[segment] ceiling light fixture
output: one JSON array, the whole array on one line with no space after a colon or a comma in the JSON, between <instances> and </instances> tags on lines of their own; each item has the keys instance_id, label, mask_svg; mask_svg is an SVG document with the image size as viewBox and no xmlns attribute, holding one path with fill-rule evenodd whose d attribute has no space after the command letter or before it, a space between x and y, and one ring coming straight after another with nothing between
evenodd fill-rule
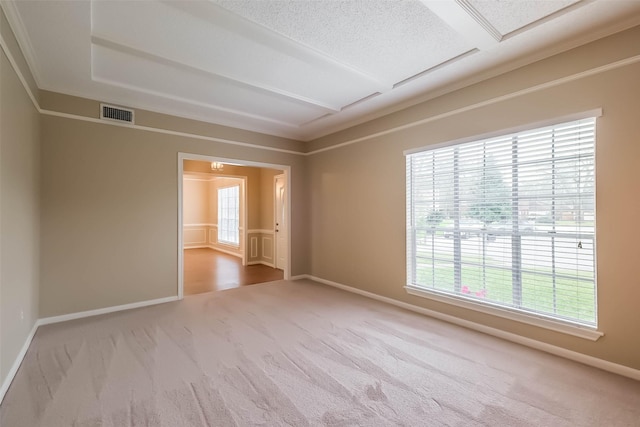
<instances>
[{"instance_id":1,"label":"ceiling light fixture","mask_svg":"<svg viewBox=\"0 0 640 427\"><path fill-rule=\"evenodd\" d=\"M211 170L215 172L221 172L223 169L223 163L217 162L212 162L211 165Z\"/></svg>"}]
</instances>

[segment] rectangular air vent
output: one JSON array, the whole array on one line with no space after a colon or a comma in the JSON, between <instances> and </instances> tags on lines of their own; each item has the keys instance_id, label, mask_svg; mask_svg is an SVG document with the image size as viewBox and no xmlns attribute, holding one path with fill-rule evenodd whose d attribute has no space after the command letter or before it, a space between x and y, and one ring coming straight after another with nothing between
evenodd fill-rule
<instances>
[{"instance_id":1,"label":"rectangular air vent","mask_svg":"<svg viewBox=\"0 0 640 427\"><path fill-rule=\"evenodd\" d=\"M122 122L134 123L134 112L133 110L106 104L100 104L101 109L100 118L105 119Z\"/></svg>"}]
</instances>

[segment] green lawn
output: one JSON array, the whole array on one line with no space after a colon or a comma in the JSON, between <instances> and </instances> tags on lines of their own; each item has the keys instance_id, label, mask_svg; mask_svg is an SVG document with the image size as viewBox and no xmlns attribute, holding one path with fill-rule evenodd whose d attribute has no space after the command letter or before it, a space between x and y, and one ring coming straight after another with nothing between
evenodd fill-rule
<instances>
[{"instance_id":1,"label":"green lawn","mask_svg":"<svg viewBox=\"0 0 640 427\"><path fill-rule=\"evenodd\" d=\"M595 297L593 290L587 288L588 282L560 278L556 278L556 307L554 311L552 278L544 275L528 273L524 273L522 277L522 308L542 313L563 316L588 323L595 323L594 302ZM470 266L463 266L461 271L462 275L461 285L467 287L470 292L468 296L513 305L512 286L512 275L510 271L497 268L486 267L484 275L485 279L483 287L483 276L482 267ZM417 266L417 284L433 289L454 292L454 272L453 265L437 266L433 271L430 265L422 265ZM485 288L486 298L475 295ZM575 302L570 304L562 303L565 298Z\"/></svg>"}]
</instances>

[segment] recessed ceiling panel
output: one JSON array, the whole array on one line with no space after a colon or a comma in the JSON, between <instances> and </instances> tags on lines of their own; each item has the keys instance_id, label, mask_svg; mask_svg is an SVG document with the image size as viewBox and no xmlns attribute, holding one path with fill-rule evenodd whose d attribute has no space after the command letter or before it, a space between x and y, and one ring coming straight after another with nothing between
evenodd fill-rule
<instances>
[{"instance_id":1,"label":"recessed ceiling panel","mask_svg":"<svg viewBox=\"0 0 640 427\"><path fill-rule=\"evenodd\" d=\"M281 97L234 85L204 73L186 70L167 64L159 63L147 58L136 56L129 53L94 44L92 48L92 78L97 81L146 93L162 96L216 110L230 112L250 118L266 121L272 121L280 124L294 127L325 114L327 110Z\"/></svg>"},{"instance_id":2,"label":"recessed ceiling panel","mask_svg":"<svg viewBox=\"0 0 640 427\"><path fill-rule=\"evenodd\" d=\"M640 24L640 1L626 0L241 0L119 0L47 1L0 0L3 9L40 89L296 139L310 140L379 117L587 42Z\"/></svg>"},{"instance_id":3,"label":"recessed ceiling panel","mask_svg":"<svg viewBox=\"0 0 640 427\"><path fill-rule=\"evenodd\" d=\"M272 1L212 0L225 8L264 26L367 72L374 74L391 83L396 83L473 49L473 47L417 0L390 1L386 0L310 1L276 0Z\"/></svg>"},{"instance_id":4,"label":"recessed ceiling panel","mask_svg":"<svg viewBox=\"0 0 640 427\"><path fill-rule=\"evenodd\" d=\"M513 31L517 30L538 20L546 17L572 4L579 2L581 0L521 0L515 1L493 0L468 0L470 4L494 26L503 36Z\"/></svg>"},{"instance_id":5,"label":"recessed ceiling panel","mask_svg":"<svg viewBox=\"0 0 640 427\"><path fill-rule=\"evenodd\" d=\"M264 89L304 100L337 110L378 90L374 81L328 62L318 61L312 62L291 52L285 41L281 44L240 22L230 28L229 17L223 16L225 11L209 2L182 2L164 3L145 1L118 2L106 1L93 1L92 6L92 35L119 44L179 63Z\"/></svg>"}]
</instances>

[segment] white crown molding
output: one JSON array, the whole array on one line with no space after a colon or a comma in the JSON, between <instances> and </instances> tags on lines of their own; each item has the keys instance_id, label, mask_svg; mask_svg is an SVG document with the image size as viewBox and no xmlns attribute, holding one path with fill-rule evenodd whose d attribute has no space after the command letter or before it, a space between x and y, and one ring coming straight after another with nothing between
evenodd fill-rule
<instances>
[{"instance_id":1,"label":"white crown molding","mask_svg":"<svg viewBox=\"0 0 640 427\"><path fill-rule=\"evenodd\" d=\"M473 20L477 22L478 26L480 27L493 39L489 47L494 46L496 42L500 42L503 37L501 33L480 13L476 10L468 0L455 0L455 3L470 16Z\"/></svg>"},{"instance_id":2,"label":"white crown molding","mask_svg":"<svg viewBox=\"0 0 640 427\"><path fill-rule=\"evenodd\" d=\"M230 178L237 178L235 179L247 178L246 176L234 175L215 172L208 173L206 172L188 171L184 171L183 176L184 181L191 181L212 182L223 179ZM220 162L231 165L235 165L235 164L222 161ZM209 161L203 161L209 163Z\"/></svg>"},{"instance_id":3,"label":"white crown molding","mask_svg":"<svg viewBox=\"0 0 640 427\"><path fill-rule=\"evenodd\" d=\"M95 123L111 126L117 126L152 132L169 135L209 141L257 149L303 156L307 154L301 152L249 143L233 140L206 136L198 134L169 130L134 124L121 123L110 121L106 121L95 118L47 110L38 110L43 114L58 117Z\"/></svg>"},{"instance_id":4,"label":"white crown molding","mask_svg":"<svg viewBox=\"0 0 640 427\"><path fill-rule=\"evenodd\" d=\"M34 103L42 114L50 115L111 125L129 127L154 132L237 145L304 156L310 156L327 151L341 148L346 146L407 129L483 107L487 106L539 91L554 87L627 66L640 62L640 54L628 58L550 81L469 105L430 116L382 131L369 134L326 147L304 153L295 151L263 146L242 142L211 137L201 135L130 124L104 121L97 119L40 109L35 99L31 96ZM22 77L21 79L27 91L31 94ZM18 74L22 76L18 69Z\"/></svg>"},{"instance_id":5,"label":"white crown molding","mask_svg":"<svg viewBox=\"0 0 640 427\"><path fill-rule=\"evenodd\" d=\"M522 58L516 58L491 69L431 91L425 92L421 95L413 97L394 103L386 103L380 108L359 116L339 122L330 123L323 127L310 132L306 132L303 141L310 141L324 137L394 113L431 100L438 97L506 73L533 63L584 45L639 25L640 19L637 15L631 15L624 19L618 21L613 25L588 31L583 34L561 42L552 44L545 48ZM585 5L585 0L578 2L504 36L502 40L505 41L529 29L550 21L554 18ZM437 71L440 65L413 77L422 77L431 72ZM328 115L313 121L318 122L330 118L334 115ZM403 82L395 84L396 89L401 86ZM476 50L469 52L470 55L479 51ZM412 82L421 78L410 78Z\"/></svg>"},{"instance_id":6,"label":"white crown molding","mask_svg":"<svg viewBox=\"0 0 640 427\"><path fill-rule=\"evenodd\" d=\"M0 46L4 52L8 59L13 69L34 106L38 112L42 111L31 89L10 50L6 42L0 33ZM5 3L0 2L0 6Z\"/></svg>"},{"instance_id":7,"label":"white crown molding","mask_svg":"<svg viewBox=\"0 0 640 427\"><path fill-rule=\"evenodd\" d=\"M378 92L384 92L392 89L392 82L386 82L375 76L359 69L298 41L294 40L255 22L240 16L212 2L205 2L202 6L209 9L201 9L202 15L194 15L194 8L192 2L172 2L167 4L193 16L203 19L225 28L233 28L233 31L255 42L307 63L313 64L324 69L329 66L359 77L373 84Z\"/></svg>"},{"instance_id":8,"label":"white crown molding","mask_svg":"<svg viewBox=\"0 0 640 427\"><path fill-rule=\"evenodd\" d=\"M333 145L315 150L306 153L306 155L312 155L343 147L378 137L390 134L459 114L505 101L568 83L640 62L640 55L636 55L628 58L584 71L519 90L462 107L440 113L381 131L369 134Z\"/></svg>"},{"instance_id":9,"label":"white crown molding","mask_svg":"<svg viewBox=\"0 0 640 427\"><path fill-rule=\"evenodd\" d=\"M328 112L340 112L341 106L327 104L319 100L292 93L266 84L253 81L240 80L226 75L213 72L179 62L166 57L147 52L109 40L106 36L91 35L91 43L100 46L140 58L164 64L190 72L201 74L213 79L223 80L229 82L233 85L247 88L261 92L287 100L316 107Z\"/></svg>"},{"instance_id":10,"label":"white crown molding","mask_svg":"<svg viewBox=\"0 0 640 427\"><path fill-rule=\"evenodd\" d=\"M310 156L327 151L344 147L353 144L414 127L465 112L557 86L584 78L610 71L640 62L640 55L637 55L546 82L469 105L430 116L382 131L372 133L323 148L307 152L303 152L259 145L240 141L213 137L197 134L169 130L132 124L100 120L100 119L42 109L38 103L3 38L0 36L0 44L13 68L35 107L41 114L114 126L128 127L139 130L222 143L263 150L279 152L302 156Z\"/></svg>"},{"instance_id":11,"label":"white crown molding","mask_svg":"<svg viewBox=\"0 0 640 427\"><path fill-rule=\"evenodd\" d=\"M145 94L162 98L188 105L206 108L215 111L227 113L236 116L258 121L270 123L295 129L300 126L295 123L285 122L280 120L274 119L259 115L245 112L208 103L193 100L162 92L144 88L135 85L131 85L107 79L101 77L93 76L92 80L103 84Z\"/></svg>"},{"instance_id":12,"label":"white crown molding","mask_svg":"<svg viewBox=\"0 0 640 427\"><path fill-rule=\"evenodd\" d=\"M124 100L113 95L109 96L88 95L79 91L72 90L65 88L62 89L47 85L38 88L41 90L82 98L84 98L117 105L126 104L131 108L145 110L149 112L168 115L174 117L197 121L215 125L230 127L236 129L295 140L302 142L302 140L290 134L293 132L297 134L302 130L296 126L290 131L284 131L274 126L270 127L269 131L252 121L244 121L242 127L232 118L221 118L213 121L198 114L187 113L170 108L162 108L157 105L152 105L147 102L142 103L137 103L129 99ZM112 89L121 89L115 87Z\"/></svg>"},{"instance_id":13,"label":"white crown molding","mask_svg":"<svg viewBox=\"0 0 640 427\"><path fill-rule=\"evenodd\" d=\"M18 10L15 1L0 1L0 6L3 10L16 39L33 77L38 87L43 87L41 86L46 83L42 77L42 73L38 62L30 39L27 34L26 28Z\"/></svg>"},{"instance_id":14,"label":"white crown molding","mask_svg":"<svg viewBox=\"0 0 640 427\"><path fill-rule=\"evenodd\" d=\"M102 83L95 82L86 86L87 91L76 95L110 102L132 104L149 110L205 122L214 123L267 134L308 141L382 116L456 89L594 40L637 25L640 18L637 7L614 5L608 8L606 0L584 0L564 7L501 36L486 18L479 14L469 0L431 1L423 0L427 7L449 9L449 22L462 19L466 30L486 35L481 37L472 36L472 44L477 46L481 38L493 39L507 53L500 64L485 61L485 53L448 68L452 70L451 78L443 77L442 63L401 82L382 81L371 71L354 68L345 62L251 20L209 2L193 5L177 2L166 5L228 29L237 27L237 34L280 54L286 55L344 76L358 77L366 86L362 92L369 92L378 82L377 97L358 92L360 99L338 109L340 102L313 92L304 96L270 87L279 85L273 82L262 84L259 75L246 76L255 90L288 99L305 104L310 111L294 121L291 115L284 115L271 119L269 111L259 111L255 114L238 112L243 108L233 106L227 111L214 100L202 100L203 106L186 95L172 98L173 89L144 90L144 83L108 88L115 83L108 78ZM33 27L25 29L32 14L17 1L0 2L5 12L38 88L70 94L80 86L73 86L70 79L57 81L55 87L48 84L49 75L44 75L39 68L47 64L34 57L35 48L39 48L41 40L37 39ZM545 40L545 25L563 37L558 43L536 44L534 40ZM101 40L99 34L86 34L94 43L113 47L110 40ZM228 85L235 80L232 71L225 71L217 77L229 80ZM473 66L478 62L477 72L472 75L459 71L467 66ZM203 72L215 75L215 65L201 65ZM523 55L517 56L512 48L520 45L522 39ZM565 24L574 14L582 24ZM162 58L166 55L161 50L152 54ZM315 115L314 105L320 112Z\"/></svg>"},{"instance_id":15,"label":"white crown molding","mask_svg":"<svg viewBox=\"0 0 640 427\"><path fill-rule=\"evenodd\" d=\"M184 181L188 181L207 182L212 182L216 180L216 177L206 177L202 176L192 175L188 172L184 172L183 177Z\"/></svg>"},{"instance_id":16,"label":"white crown molding","mask_svg":"<svg viewBox=\"0 0 640 427\"><path fill-rule=\"evenodd\" d=\"M308 274L294 276L291 280L310 280L366 297L447 322L453 324L500 338L511 342L542 351L600 369L640 381L640 370L570 350L509 332L484 325L407 303L332 281Z\"/></svg>"},{"instance_id":17,"label":"white crown molding","mask_svg":"<svg viewBox=\"0 0 640 427\"><path fill-rule=\"evenodd\" d=\"M596 117L597 118L603 115L603 108L596 108L590 110L578 112L561 116L556 116L552 119L535 122L509 128L497 129L494 131L487 133L465 137L440 143L408 149L403 151L403 155L408 156L412 154L465 143L475 141L487 139L518 132L539 128L557 125L562 123Z\"/></svg>"},{"instance_id":18,"label":"white crown molding","mask_svg":"<svg viewBox=\"0 0 640 427\"><path fill-rule=\"evenodd\" d=\"M502 37L500 33L481 15L465 0L445 1L439 1L419 0L429 9L458 33L462 37L478 49L484 50L489 49L497 45L500 41Z\"/></svg>"},{"instance_id":19,"label":"white crown molding","mask_svg":"<svg viewBox=\"0 0 640 427\"><path fill-rule=\"evenodd\" d=\"M479 50L474 48L474 49L469 50L447 60L422 71L394 84L394 89L398 88L426 76L428 74L434 72L438 70L454 63L465 59L479 52Z\"/></svg>"}]
</instances>

